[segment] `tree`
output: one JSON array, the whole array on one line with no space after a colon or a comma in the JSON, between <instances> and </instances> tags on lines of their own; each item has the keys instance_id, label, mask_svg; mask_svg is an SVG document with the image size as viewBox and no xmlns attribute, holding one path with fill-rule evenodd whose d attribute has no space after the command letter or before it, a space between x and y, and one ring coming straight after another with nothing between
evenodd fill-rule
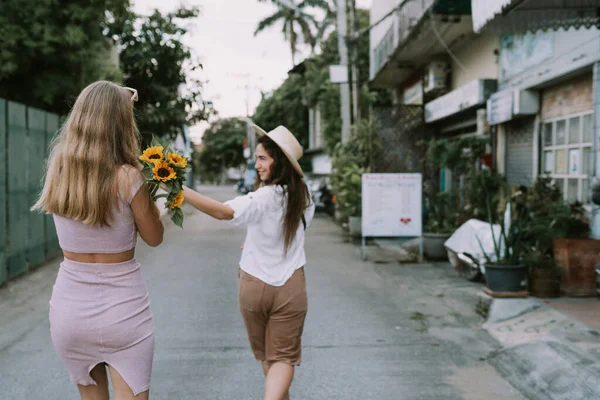
<instances>
[{"instance_id":1,"label":"tree","mask_svg":"<svg viewBox=\"0 0 600 400\"><path fill-rule=\"evenodd\" d=\"M303 87L304 97L309 107L319 106L324 130L325 146L328 153L333 155L336 144L341 141L340 95L339 86L330 82L329 77L329 65L339 64L338 42L337 31L333 30L321 44L321 53L307 61L307 67L304 75L305 83ZM358 46L358 66L359 72L358 85L360 89L359 104L361 108L361 115L368 115L368 108L376 99L376 94L369 91L366 85L369 77L369 40L368 35L363 35L356 41L350 42L350 46L354 45ZM369 11L360 9L357 12L358 27L363 28L369 26ZM357 124L358 120L353 122Z\"/></svg>"},{"instance_id":2,"label":"tree","mask_svg":"<svg viewBox=\"0 0 600 400\"><path fill-rule=\"evenodd\" d=\"M219 176L224 173L227 168L241 166L245 161L243 154L243 146L244 142L247 137L246 124L244 120L237 118L227 118L214 121L204 133L202 140L205 149L201 152L199 163L201 167L199 172L205 179L214 180Z\"/></svg>"},{"instance_id":3,"label":"tree","mask_svg":"<svg viewBox=\"0 0 600 400\"><path fill-rule=\"evenodd\" d=\"M327 6L326 1L320 0L305 0L296 5L297 10L281 4L280 2L272 1L278 7L276 12L260 21L255 31L255 35L279 22L283 22L283 33L286 40L289 41L292 58L292 65L295 65L295 56L297 52L297 47L299 39L303 39L304 43L309 45L313 51L316 45L315 35L312 28L319 28L316 19L312 16L302 11L299 11L311 6Z\"/></svg>"},{"instance_id":4,"label":"tree","mask_svg":"<svg viewBox=\"0 0 600 400\"><path fill-rule=\"evenodd\" d=\"M138 90L140 97L136 107L138 126L145 142L149 142L152 135L174 137L183 132L184 125L191 125L207 118L213 111L211 103L201 97L202 82L192 77L194 71L203 67L194 59L189 48L182 43L182 38L188 31L179 22L198 16L198 8L181 8L174 12L164 15L157 10L149 16L131 16L122 20L116 20L111 27L112 32L119 37L122 47L120 62L125 84Z\"/></svg>"},{"instance_id":5,"label":"tree","mask_svg":"<svg viewBox=\"0 0 600 400\"><path fill-rule=\"evenodd\" d=\"M313 36L315 46L318 45L325 35L326 30L332 26L335 26L336 20L336 0L305 0L296 6L289 1L286 1L289 5L297 7L298 12L306 14L307 8L316 8L326 13L321 21L314 20L314 24L317 29ZM279 0L257 0L260 2L266 2L268 1L281 7L283 3ZM314 45L313 50L314 52Z\"/></svg>"},{"instance_id":6,"label":"tree","mask_svg":"<svg viewBox=\"0 0 600 400\"><path fill-rule=\"evenodd\" d=\"M300 76L293 74L286 79L279 88L275 89L272 93L263 96L252 118L255 123L268 131L273 129L280 125L284 125L293 133L304 148L308 147L308 109L301 96L303 81Z\"/></svg>"},{"instance_id":7,"label":"tree","mask_svg":"<svg viewBox=\"0 0 600 400\"><path fill-rule=\"evenodd\" d=\"M120 70L111 57L114 47L113 41L105 35L107 27L111 20L124 17L130 5L129 0L91 0L76 2L65 0L12 0L2 2L0 17L0 35L1 39L0 64L0 97L37 107L63 115L67 113L79 92L88 84L99 79L120 80Z\"/></svg>"}]
</instances>

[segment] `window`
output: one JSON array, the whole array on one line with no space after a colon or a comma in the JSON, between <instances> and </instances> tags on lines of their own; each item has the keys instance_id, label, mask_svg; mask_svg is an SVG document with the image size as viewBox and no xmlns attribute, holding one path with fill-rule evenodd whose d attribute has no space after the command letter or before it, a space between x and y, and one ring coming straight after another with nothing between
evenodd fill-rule
<instances>
[{"instance_id":1,"label":"window","mask_svg":"<svg viewBox=\"0 0 600 400\"><path fill-rule=\"evenodd\" d=\"M558 186L562 189L565 199L571 202L580 201L585 204L589 202L588 198L589 178L593 172L593 161L592 146L593 128L592 113L585 113L542 122L541 136L542 153L541 172L549 174L554 178Z\"/></svg>"}]
</instances>

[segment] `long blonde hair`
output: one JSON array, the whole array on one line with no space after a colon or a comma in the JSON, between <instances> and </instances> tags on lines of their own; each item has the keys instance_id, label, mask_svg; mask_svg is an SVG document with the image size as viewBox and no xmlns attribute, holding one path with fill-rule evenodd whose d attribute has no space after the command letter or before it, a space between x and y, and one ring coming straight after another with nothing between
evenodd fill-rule
<instances>
[{"instance_id":1,"label":"long blonde hair","mask_svg":"<svg viewBox=\"0 0 600 400\"><path fill-rule=\"evenodd\" d=\"M140 140L133 113L132 94L114 82L98 81L87 86L79 95L66 121L52 142L50 155L47 162L44 184L38 201L31 209L58 215L92 225L109 226L118 197L118 183L116 176L119 168L125 165L138 166L137 158L140 151Z\"/></svg>"}]
</instances>

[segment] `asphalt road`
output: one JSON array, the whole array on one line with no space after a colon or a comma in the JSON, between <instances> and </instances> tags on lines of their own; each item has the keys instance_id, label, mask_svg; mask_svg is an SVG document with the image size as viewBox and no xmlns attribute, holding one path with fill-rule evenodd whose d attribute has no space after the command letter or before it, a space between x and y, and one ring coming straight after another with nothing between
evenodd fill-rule
<instances>
[{"instance_id":1,"label":"asphalt road","mask_svg":"<svg viewBox=\"0 0 600 400\"><path fill-rule=\"evenodd\" d=\"M473 311L476 285L459 278L444 264L400 265L396 263L382 264L360 261L360 248L345 240L341 229L326 216L318 216L307 231L307 277L309 308L303 339L303 363L297 370L291 391L292 399L396 400L401 399L523 399L486 361L487 354L499 347L480 326L482 321ZM151 394L151 399L262 399L263 378L259 364L252 356L237 305L237 265L245 231L187 208L183 231L168 222L164 244L153 249L139 241L136 256L141 263L148 286L155 320L157 338ZM76 388L69 383L67 372L51 346L47 314L49 297L60 259L40 268L35 272L0 289L0 400L19 399L65 400L79 398ZM230 187L202 187L203 192L222 201L236 195Z\"/></svg>"}]
</instances>

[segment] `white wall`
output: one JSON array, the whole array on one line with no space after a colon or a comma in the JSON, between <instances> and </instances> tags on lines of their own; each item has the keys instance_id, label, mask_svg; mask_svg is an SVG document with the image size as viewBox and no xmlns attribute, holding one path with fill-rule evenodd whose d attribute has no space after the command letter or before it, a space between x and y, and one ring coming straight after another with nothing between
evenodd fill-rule
<instances>
[{"instance_id":1,"label":"white wall","mask_svg":"<svg viewBox=\"0 0 600 400\"><path fill-rule=\"evenodd\" d=\"M473 40L468 41L464 44L453 51L456 57L462 65L466 67L467 71L463 70L457 62L452 59L452 89L458 88L476 79L498 79L498 65L497 61L498 57L493 52L500 49L500 41L498 35L489 34L477 35Z\"/></svg>"},{"instance_id":2,"label":"white wall","mask_svg":"<svg viewBox=\"0 0 600 400\"><path fill-rule=\"evenodd\" d=\"M330 174L332 170L332 161L330 157L326 154L317 154L312 157L312 170L313 168L312 174L316 174L320 175L325 174Z\"/></svg>"}]
</instances>

